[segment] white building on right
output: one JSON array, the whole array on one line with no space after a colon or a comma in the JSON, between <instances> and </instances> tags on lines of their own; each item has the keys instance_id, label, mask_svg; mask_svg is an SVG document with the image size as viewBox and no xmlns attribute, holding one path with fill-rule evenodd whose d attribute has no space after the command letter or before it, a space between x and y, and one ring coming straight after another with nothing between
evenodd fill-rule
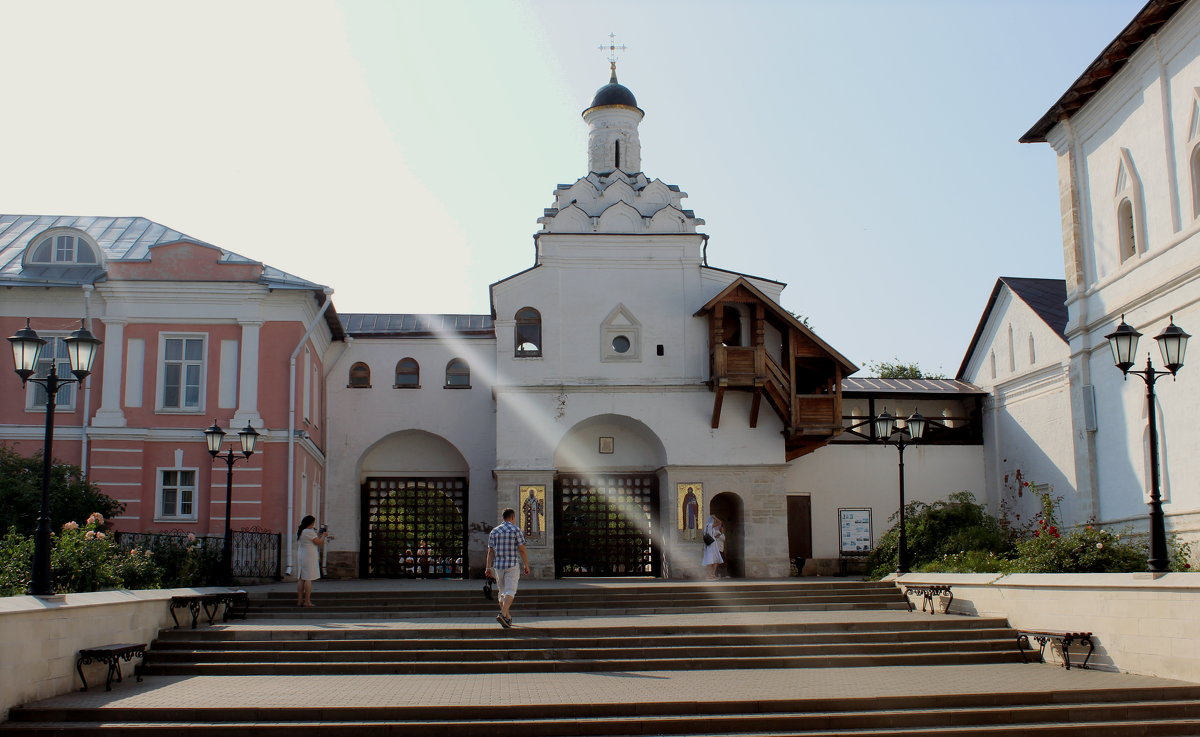
<instances>
[{"instance_id":1,"label":"white building on right","mask_svg":"<svg viewBox=\"0 0 1200 737\"><path fill-rule=\"evenodd\" d=\"M1150 353L1156 368L1165 368L1154 338L1173 320L1186 331L1200 331L1200 1L1151 0L1020 141L1049 143L1057 154L1065 267L1070 425L1073 469L1060 475L1074 480L1075 510L1105 524L1145 530L1150 486L1149 439L1146 386L1137 376L1123 379L1105 338L1123 319L1142 334L1135 368L1143 369ZM1200 529L1200 423L1200 366L1183 366L1177 378L1166 377L1155 384L1161 484L1167 530L1195 540Z\"/></svg>"}]
</instances>

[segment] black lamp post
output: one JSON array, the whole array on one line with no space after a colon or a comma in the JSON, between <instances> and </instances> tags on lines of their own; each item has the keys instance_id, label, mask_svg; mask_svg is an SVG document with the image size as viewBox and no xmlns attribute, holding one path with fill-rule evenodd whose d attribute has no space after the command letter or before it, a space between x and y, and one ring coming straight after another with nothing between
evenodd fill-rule
<instances>
[{"instance_id":1,"label":"black lamp post","mask_svg":"<svg viewBox=\"0 0 1200 737\"><path fill-rule=\"evenodd\" d=\"M233 448L221 455L220 450L225 434L221 427L214 421L213 425L204 431L209 452L213 458L219 458L227 463L226 506L224 536L222 557L223 579L224 585L232 585L233 581L232 564L233 560L231 519L232 497L232 469L236 461L247 459L254 453L259 433L249 424L237 434L241 443L241 455L236 454Z\"/></svg>"},{"instance_id":2,"label":"black lamp post","mask_svg":"<svg viewBox=\"0 0 1200 737\"><path fill-rule=\"evenodd\" d=\"M82 382L89 374L101 341L93 336L83 325L62 341L67 345L69 364L75 378L59 377L57 373L57 356L52 356L47 377L35 377L40 354L47 341L30 328L28 318L26 326L9 338L14 356L15 371L21 378L23 388L28 381L42 386L46 392L46 411L42 479L41 500L36 532L33 564L29 593L36 596L48 596L53 594L50 559L51 555L50 480L53 450L54 419L57 393L65 385Z\"/></svg>"},{"instance_id":3,"label":"black lamp post","mask_svg":"<svg viewBox=\"0 0 1200 737\"><path fill-rule=\"evenodd\" d=\"M875 436L885 443L895 445L899 453L899 531L897 573L908 573L910 568L906 537L905 500L905 481L903 456L905 448L923 437L928 421L916 411L908 418L905 428L899 430L897 440L890 440L893 434L897 434L896 419L885 411L874 420Z\"/></svg>"},{"instance_id":4,"label":"black lamp post","mask_svg":"<svg viewBox=\"0 0 1200 737\"><path fill-rule=\"evenodd\" d=\"M1121 322L1113 333L1106 336L1113 354L1114 362L1127 379L1128 374L1138 375L1145 381L1147 388L1147 405L1149 432L1150 499L1149 504L1150 550L1148 570L1156 573L1169 571L1164 517L1161 501L1158 442L1154 385L1159 377L1167 375L1175 376L1184 363L1187 341L1191 336L1174 324L1172 315L1169 325L1156 337L1167 371L1155 370L1148 351L1145 370L1132 370L1140 333L1126 323L1123 314Z\"/></svg>"}]
</instances>

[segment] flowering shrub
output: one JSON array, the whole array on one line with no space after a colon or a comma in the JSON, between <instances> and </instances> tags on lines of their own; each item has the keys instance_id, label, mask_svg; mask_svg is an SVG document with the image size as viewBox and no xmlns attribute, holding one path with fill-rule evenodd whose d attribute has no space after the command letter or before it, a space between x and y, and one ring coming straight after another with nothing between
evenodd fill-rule
<instances>
[{"instance_id":1,"label":"flowering shrub","mask_svg":"<svg viewBox=\"0 0 1200 737\"><path fill-rule=\"evenodd\" d=\"M146 551L124 551L117 545L112 534L106 530L104 516L94 512L82 526L69 520L51 540L51 581L55 593L83 592L117 588L155 588L160 585L161 569ZM21 535L12 528L0 544L0 596L22 595L27 590L31 574L34 538Z\"/></svg>"},{"instance_id":2,"label":"flowering shrub","mask_svg":"<svg viewBox=\"0 0 1200 737\"><path fill-rule=\"evenodd\" d=\"M1121 540L1121 536L1093 525L1077 528L1063 535L1053 521L1042 518L1030 537L1017 543L1014 571L1036 573L1071 573L1134 572L1146 569L1147 557L1143 547Z\"/></svg>"}]
</instances>

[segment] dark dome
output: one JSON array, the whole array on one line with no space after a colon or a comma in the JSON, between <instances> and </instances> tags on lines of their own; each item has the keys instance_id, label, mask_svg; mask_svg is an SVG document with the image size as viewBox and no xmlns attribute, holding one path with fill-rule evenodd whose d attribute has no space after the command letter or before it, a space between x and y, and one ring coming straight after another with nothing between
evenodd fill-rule
<instances>
[{"instance_id":1,"label":"dark dome","mask_svg":"<svg viewBox=\"0 0 1200 737\"><path fill-rule=\"evenodd\" d=\"M589 108L614 105L620 105L637 108L637 102L633 93L626 87L614 81L600 88L596 93Z\"/></svg>"}]
</instances>

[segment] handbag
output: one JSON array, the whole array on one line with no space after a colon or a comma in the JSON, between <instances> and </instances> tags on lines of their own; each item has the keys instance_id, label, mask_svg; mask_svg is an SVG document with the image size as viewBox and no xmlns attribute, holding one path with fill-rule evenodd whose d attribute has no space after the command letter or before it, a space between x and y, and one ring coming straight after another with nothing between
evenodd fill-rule
<instances>
[{"instance_id":1,"label":"handbag","mask_svg":"<svg viewBox=\"0 0 1200 737\"><path fill-rule=\"evenodd\" d=\"M491 577L487 577L482 588L485 599L489 600L493 600L493 587L494 579Z\"/></svg>"},{"instance_id":2,"label":"handbag","mask_svg":"<svg viewBox=\"0 0 1200 737\"><path fill-rule=\"evenodd\" d=\"M705 532L703 536L703 541L706 546L713 544L715 540L711 535Z\"/></svg>"}]
</instances>

